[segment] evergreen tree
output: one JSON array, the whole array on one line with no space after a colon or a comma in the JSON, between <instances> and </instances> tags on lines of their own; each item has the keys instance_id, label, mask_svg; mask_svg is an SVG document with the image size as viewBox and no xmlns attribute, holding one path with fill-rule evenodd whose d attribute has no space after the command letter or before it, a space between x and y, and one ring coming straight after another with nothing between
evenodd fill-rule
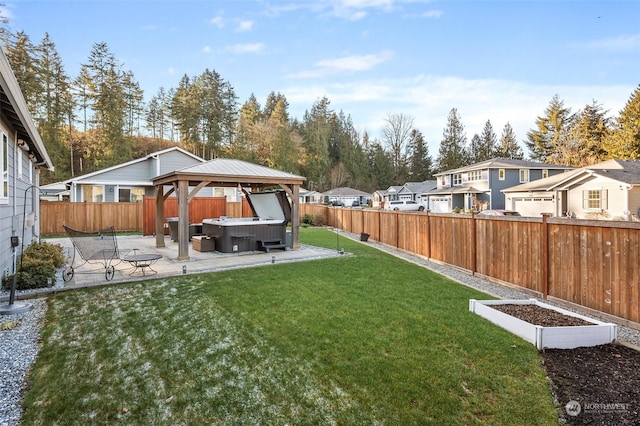
<instances>
[{"instance_id":1,"label":"evergreen tree","mask_svg":"<svg viewBox=\"0 0 640 426\"><path fill-rule=\"evenodd\" d=\"M443 138L440 144L438 163L438 171L442 172L448 170L459 168L468 164L468 159L466 149L466 135L464 131L464 127L458 115L456 108L452 108L449 114L447 125L443 132Z\"/></svg>"},{"instance_id":2,"label":"evergreen tree","mask_svg":"<svg viewBox=\"0 0 640 426\"><path fill-rule=\"evenodd\" d=\"M474 153L475 161L473 162L480 162L492 159L496 156L497 148L497 136L496 136L491 123L488 119L484 127L482 134L480 136L480 144L478 148L478 151Z\"/></svg>"},{"instance_id":3,"label":"evergreen tree","mask_svg":"<svg viewBox=\"0 0 640 426\"><path fill-rule=\"evenodd\" d=\"M329 176L329 172L331 168L331 163L329 155L329 141L331 134L331 127L329 120L333 112L329 107L330 101L325 96L314 103L310 111L305 111L302 127L302 133L306 155L302 170L303 174L307 177L308 189L321 192L330 189Z\"/></svg>"},{"instance_id":4,"label":"evergreen tree","mask_svg":"<svg viewBox=\"0 0 640 426\"><path fill-rule=\"evenodd\" d=\"M421 132L416 129L412 129L410 136L409 147L410 156L409 163L409 172L410 180L420 182L433 179L433 162L432 158L429 154L428 146Z\"/></svg>"},{"instance_id":5,"label":"evergreen tree","mask_svg":"<svg viewBox=\"0 0 640 426\"><path fill-rule=\"evenodd\" d=\"M369 144L369 149L367 155L371 172L371 180L372 186L376 189L386 189L390 186L395 184L394 179L394 175L393 158L383 147L377 140Z\"/></svg>"},{"instance_id":6,"label":"evergreen tree","mask_svg":"<svg viewBox=\"0 0 640 426\"><path fill-rule=\"evenodd\" d=\"M496 152L497 157L512 159L516 159L520 160L524 159L524 155L520 146L517 142L515 134L512 127L511 127L510 123L507 123L504 128L500 139L499 146Z\"/></svg>"},{"instance_id":7,"label":"evergreen tree","mask_svg":"<svg viewBox=\"0 0 640 426\"><path fill-rule=\"evenodd\" d=\"M610 132L610 120L606 116L606 111L602 111L602 106L594 101L591 105L586 105L584 109L580 112L572 122L569 129L569 137L575 150L565 163L575 167L582 167L594 164L603 161L607 156L607 152L605 148L605 142Z\"/></svg>"},{"instance_id":8,"label":"evergreen tree","mask_svg":"<svg viewBox=\"0 0 640 426\"><path fill-rule=\"evenodd\" d=\"M39 97L43 90L42 83L38 77L38 62L35 51L35 47L26 33L21 31L15 34L7 32L3 33L6 55L13 71L27 105L34 111L38 111L40 103Z\"/></svg>"},{"instance_id":9,"label":"evergreen tree","mask_svg":"<svg viewBox=\"0 0 640 426\"><path fill-rule=\"evenodd\" d=\"M73 108L72 98L70 94L70 83L63 67L62 60L48 34L46 33L41 42L36 48L37 58L37 77L42 91L38 97L39 101L34 112L34 117L38 126L38 130L45 145L52 161L56 166L54 170L43 173L41 182L48 183L70 177L70 165L73 154L70 149L68 128L66 126L68 119L68 114ZM71 152L71 157L67 154Z\"/></svg>"},{"instance_id":10,"label":"evergreen tree","mask_svg":"<svg viewBox=\"0 0 640 426\"><path fill-rule=\"evenodd\" d=\"M545 115L537 118L536 123L537 129L528 131L526 144L530 152L530 156L532 160L548 163L556 163L563 155L564 148L562 144L566 139L563 140L563 135L570 123L571 114L570 109L564 107L564 103L560 100L558 95L555 95L550 102L549 106L545 109Z\"/></svg>"},{"instance_id":11,"label":"evergreen tree","mask_svg":"<svg viewBox=\"0 0 640 426\"><path fill-rule=\"evenodd\" d=\"M481 158L479 154L482 148L481 147L482 142L480 136L476 133L472 137L467 150L467 153L470 163L476 163L483 160L478 159Z\"/></svg>"},{"instance_id":12,"label":"evergreen tree","mask_svg":"<svg viewBox=\"0 0 640 426\"><path fill-rule=\"evenodd\" d=\"M256 153L257 146L259 141L255 139L255 126L258 121L262 119L261 107L254 94L251 94L248 100L240 108L235 136L230 148L229 155L235 158L257 163L258 159Z\"/></svg>"},{"instance_id":13,"label":"evergreen tree","mask_svg":"<svg viewBox=\"0 0 640 426\"><path fill-rule=\"evenodd\" d=\"M605 148L611 158L622 159L640 159L640 84L631 95L625 106L619 113L619 115L615 120L611 133L606 137Z\"/></svg>"}]
</instances>

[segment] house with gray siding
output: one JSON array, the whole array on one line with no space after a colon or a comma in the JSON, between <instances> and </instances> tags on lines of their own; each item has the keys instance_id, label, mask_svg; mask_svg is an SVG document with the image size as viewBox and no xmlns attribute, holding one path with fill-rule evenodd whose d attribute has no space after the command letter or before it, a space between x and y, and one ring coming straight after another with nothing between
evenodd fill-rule
<instances>
[{"instance_id":1,"label":"house with gray siding","mask_svg":"<svg viewBox=\"0 0 640 426\"><path fill-rule=\"evenodd\" d=\"M408 182L404 184L397 194L399 200L410 200L415 201L422 205L427 209L429 209L429 204L428 193L436 188L437 184L435 180L428 180L423 182Z\"/></svg>"},{"instance_id":2,"label":"house with gray siding","mask_svg":"<svg viewBox=\"0 0 640 426\"><path fill-rule=\"evenodd\" d=\"M144 196L155 196L155 188L152 183L152 178L177 170L205 162L205 160L177 146L155 152L140 158L114 166L66 180L64 183L69 192L69 201L74 202L141 202ZM237 191L233 188L204 188L198 194L202 196L226 196L228 191L231 197L230 201L235 201Z\"/></svg>"},{"instance_id":3,"label":"house with gray siding","mask_svg":"<svg viewBox=\"0 0 640 426\"><path fill-rule=\"evenodd\" d=\"M344 206L352 206L356 201L360 206L369 204L371 198L371 194L349 187L342 187L329 190L322 193L323 201L325 203L338 202L342 202Z\"/></svg>"},{"instance_id":4,"label":"house with gray siding","mask_svg":"<svg viewBox=\"0 0 640 426\"><path fill-rule=\"evenodd\" d=\"M467 211L473 210L480 211L488 209L506 209L505 198L501 190L517 185L559 174L571 169L570 167L547 164L536 162L503 158L496 158L456 169L435 174L437 184L436 188L426 193L429 205L429 209L433 212L451 212L456 210Z\"/></svg>"},{"instance_id":5,"label":"house with gray siding","mask_svg":"<svg viewBox=\"0 0 640 426\"><path fill-rule=\"evenodd\" d=\"M544 212L556 217L564 216L579 219L620 220L640 221L640 160L609 160L600 163L524 184L504 189L507 208L516 209L524 216L539 216Z\"/></svg>"},{"instance_id":6,"label":"house with gray siding","mask_svg":"<svg viewBox=\"0 0 640 426\"><path fill-rule=\"evenodd\" d=\"M28 109L24 98L4 51L0 47L0 168L2 169L0 187L0 273L3 277L15 274L17 262L24 248L40 237L40 216L39 192L40 174L42 170L53 170L53 165Z\"/></svg>"}]
</instances>

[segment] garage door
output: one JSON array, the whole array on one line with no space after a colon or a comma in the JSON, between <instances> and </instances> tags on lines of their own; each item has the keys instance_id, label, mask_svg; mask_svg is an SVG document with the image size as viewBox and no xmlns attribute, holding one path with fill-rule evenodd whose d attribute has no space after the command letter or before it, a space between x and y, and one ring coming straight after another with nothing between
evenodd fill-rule
<instances>
[{"instance_id":1,"label":"garage door","mask_svg":"<svg viewBox=\"0 0 640 426\"><path fill-rule=\"evenodd\" d=\"M555 207L552 198L516 198L513 200L514 204L514 210L518 211L523 216L540 217L542 213L555 213Z\"/></svg>"},{"instance_id":2,"label":"garage door","mask_svg":"<svg viewBox=\"0 0 640 426\"><path fill-rule=\"evenodd\" d=\"M430 210L435 213L446 213L450 212L450 198L446 197L440 198L430 198Z\"/></svg>"}]
</instances>

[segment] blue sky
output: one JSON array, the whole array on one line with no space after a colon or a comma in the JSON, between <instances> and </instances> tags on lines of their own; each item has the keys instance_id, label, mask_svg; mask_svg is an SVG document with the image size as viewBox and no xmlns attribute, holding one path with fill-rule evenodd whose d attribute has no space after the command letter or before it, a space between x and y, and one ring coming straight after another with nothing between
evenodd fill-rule
<instances>
[{"instance_id":1,"label":"blue sky","mask_svg":"<svg viewBox=\"0 0 640 426\"><path fill-rule=\"evenodd\" d=\"M74 78L96 42L105 42L127 70L132 70L148 101L160 88L176 88L182 75L197 76L207 68L215 70L234 87L241 105L253 93L262 104L271 91L284 93L290 104L290 115L301 118L314 102L326 95L333 109L350 115L357 129L377 138L388 114L405 114L414 118L414 124L425 136L435 159L450 109L457 108L469 141L490 120L498 137L508 121L521 142L556 93L574 112L597 100L610 115L617 115L640 82L640 1L505 1L339 0L261 0L205 1L135 0L123 1L5 0L3 14L9 18L11 29L25 31L37 44L47 31L63 59L67 73Z\"/></svg>"}]
</instances>

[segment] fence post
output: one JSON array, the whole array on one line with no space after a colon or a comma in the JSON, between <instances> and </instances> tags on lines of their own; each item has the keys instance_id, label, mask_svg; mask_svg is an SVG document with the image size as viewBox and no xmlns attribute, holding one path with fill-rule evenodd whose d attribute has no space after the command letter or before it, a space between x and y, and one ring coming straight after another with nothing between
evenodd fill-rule
<instances>
[{"instance_id":1,"label":"fence post","mask_svg":"<svg viewBox=\"0 0 640 426\"><path fill-rule=\"evenodd\" d=\"M475 276L476 271L477 267L477 231L476 222L477 220L475 216L477 214L472 210L471 214L472 226L472 235L471 258L472 263L471 267L472 271L472 276Z\"/></svg>"},{"instance_id":2,"label":"fence post","mask_svg":"<svg viewBox=\"0 0 640 426\"><path fill-rule=\"evenodd\" d=\"M543 261L543 269L542 296L543 300L547 300L548 295L549 279L549 273L548 269L549 261L549 244L548 225L547 220L551 215L548 213L542 213L542 228L543 228L541 233L542 237Z\"/></svg>"},{"instance_id":3,"label":"fence post","mask_svg":"<svg viewBox=\"0 0 640 426\"><path fill-rule=\"evenodd\" d=\"M430 210L426 210L427 230L427 246L426 255L427 259L431 259L431 237L430 216Z\"/></svg>"}]
</instances>

